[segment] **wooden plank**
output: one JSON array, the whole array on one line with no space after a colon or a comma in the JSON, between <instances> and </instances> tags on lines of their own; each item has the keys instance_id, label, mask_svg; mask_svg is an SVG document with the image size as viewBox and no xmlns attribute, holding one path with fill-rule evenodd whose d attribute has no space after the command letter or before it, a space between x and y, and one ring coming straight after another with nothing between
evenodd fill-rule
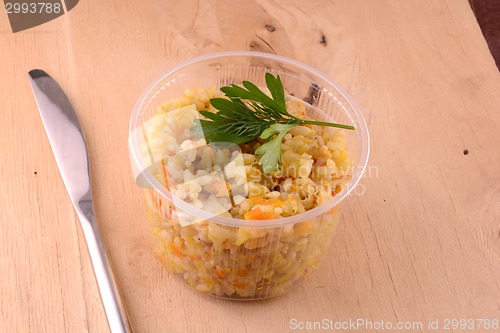
<instances>
[{"instance_id":1,"label":"wooden plank","mask_svg":"<svg viewBox=\"0 0 500 333\"><path fill-rule=\"evenodd\" d=\"M97 217L134 327L139 332L290 332L290 320L314 321L325 318L340 321L359 318L375 321L423 321L448 318L500 318L500 248L499 133L500 77L467 1L292 1L286 4L261 0L253 2L215 1L162 1L136 2L83 0L70 13L34 29L12 34L6 20L0 20L0 78L0 97L4 111L0 113L0 150L2 154L0 173L6 187L0 193L2 205L0 236L0 331L102 332L108 330L86 250L76 218L60 178L26 78L28 69L43 68L60 82L78 112L88 143L91 157ZM289 294L271 301L243 303L228 302L198 295L164 271L151 253L142 194L132 180L127 151L128 120L136 99L147 84L166 68L195 55L224 50L258 50L292 57L324 71L347 89L363 110L370 128L372 148L369 169L358 194L347 199L337 233L322 264L310 280Z\"/></svg>"}]
</instances>

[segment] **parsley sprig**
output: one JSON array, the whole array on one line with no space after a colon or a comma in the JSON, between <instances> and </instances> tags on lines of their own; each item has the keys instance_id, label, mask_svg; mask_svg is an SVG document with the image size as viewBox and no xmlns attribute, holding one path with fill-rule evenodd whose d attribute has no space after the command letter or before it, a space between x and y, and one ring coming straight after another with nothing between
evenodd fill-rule
<instances>
[{"instance_id":1,"label":"parsley sprig","mask_svg":"<svg viewBox=\"0 0 500 333\"><path fill-rule=\"evenodd\" d=\"M251 141L257 138L266 139L265 143L256 150L256 154L262 155L259 161L265 173L278 170L281 165L281 143L286 133L294 127L299 125L308 124L333 127L354 130L355 126L301 119L287 112L284 88L279 75L275 76L266 72L265 77L266 84L271 96L262 91L254 84L248 81L242 81L242 87L234 84L220 88L227 98L210 98L211 105L219 111L215 113L205 110L198 112L207 119L195 119L195 124L191 129L200 137L205 137L206 142L223 142L241 144Z\"/></svg>"}]
</instances>

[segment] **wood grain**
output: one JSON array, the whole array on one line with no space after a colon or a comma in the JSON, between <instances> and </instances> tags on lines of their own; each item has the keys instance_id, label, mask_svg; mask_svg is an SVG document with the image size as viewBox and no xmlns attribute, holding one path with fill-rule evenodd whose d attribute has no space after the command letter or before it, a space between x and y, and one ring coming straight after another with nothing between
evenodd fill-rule
<instances>
[{"instance_id":1,"label":"wood grain","mask_svg":"<svg viewBox=\"0 0 500 333\"><path fill-rule=\"evenodd\" d=\"M375 321L423 321L448 318L500 318L500 162L499 136L500 77L467 0L423 1L291 1L286 4L276 1L109 1L85 0L64 16L39 27L13 34L2 11L0 23L0 99L4 110L0 114L0 174L4 185L0 195L2 210L0 217L0 332L104 332L108 330L82 234L54 161L27 79L27 70L42 67L60 83L75 106L87 138L91 160L97 219L136 332L289 332L291 318L306 321L329 319L339 321L360 318ZM143 88L167 67L194 56L222 50L257 50L291 57L324 71L347 89L363 110L370 128L372 148L369 169L358 194L347 199L335 239L318 271L306 283L289 294L270 301L237 303L197 295L163 270L150 251L142 193L133 182L127 152L128 123L132 108Z\"/></svg>"}]
</instances>

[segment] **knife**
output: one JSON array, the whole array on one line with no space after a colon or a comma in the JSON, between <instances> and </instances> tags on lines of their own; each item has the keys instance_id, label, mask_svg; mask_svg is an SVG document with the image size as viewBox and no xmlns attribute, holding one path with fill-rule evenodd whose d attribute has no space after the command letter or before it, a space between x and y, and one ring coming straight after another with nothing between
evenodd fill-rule
<instances>
[{"instance_id":1,"label":"knife","mask_svg":"<svg viewBox=\"0 0 500 333\"><path fill-rule=\"evenodd\" d=\"M132 332L127 316L116 285L103 245L101 236L94 214L90 174L90 167L86 144L79 121L72 105L60 86L45 72L39 69L34 69L28 73L29 79L41 117L61 175L79 219L87 245L101 297L111 332Z\"/></svg>"}]
</instances>

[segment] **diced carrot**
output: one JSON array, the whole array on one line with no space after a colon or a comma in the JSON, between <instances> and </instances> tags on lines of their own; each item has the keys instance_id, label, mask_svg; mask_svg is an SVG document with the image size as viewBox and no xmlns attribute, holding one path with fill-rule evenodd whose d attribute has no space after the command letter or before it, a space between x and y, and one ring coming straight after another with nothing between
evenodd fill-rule
<instances>
[{"instance_id":1,"label":"diced carrot","mask_svg":"<svg viewBox=\"0 0 500 333\"><path fill-rule=\"evenodd\" d=\"M254 197L250 197L248 200L256 204L270 205L277 206L282 204L283 202L280 200L272 198L265 198L261 196L258 196Z\"/></svg>"},{"instance_id":2,"label":"diced carrot","mask_svg":"<svg viewBox=\"0 0 500 333\"><path fill-rule=\"evenodd\" d=\"M243 269L239 269L236 273L238 275L243 277L244 276L248 275L249 271L247 268L241 268Z\"/></svg>"},{"instance_id":3,"label":"diced carrot","mask_svg":"<svg viewBox=\"0 0 500 333\"><path fill-rule=\"evenodd\" d=\"M167 177L167 173L164 161L162 158L161 162L162 172L165 184L166 189L169 190L170 190L169 187L168 179Z\"/></svg>"},{"instance_id":4,"label":"diced carrot","mask_svg":"<svg viewBox=\"0 0 500 333\"><path fill-rule=\"evenodd\" d=\"M265 199L261 196L254 196L256 197L252 197L248 198L248 200L256 204L261 204L263 203Z\"/></svg>"},{"instance_id":5,"label":"diced carrot","mask_svg":"<svg viewBox=\"0 0 500 333\"><path fill-rule=\"evenodd\" d=\"M237 288L244 289L246 287L246 283L238 281L239 280L234 280L233 282L233 286Z\"/></svg>"},{"instance_id":6,"label":"diced carrot","mask_svg":"<svg viewBox=\"0 0 500 333\"><path fill-rule=\"evenodd\" d=\"M156 206L156 202L154 194L152 189L149 189L148 191L151 203L153 206L159 208Z\"/></svg>"},{"instance_id":7,"label":"diced carrot","mask_svg":"<svg viewBox=\"0 0 500 333\"><path fill-rule=\"evenodd\" d=\"M216 269L215 267L213 270L215 274L221 278L224 278L225 276L224 272L221 271Z\"/></svg>"},{"instance_id":8,"label":"diced carrot","mask_svg":"<svg viewBox=\"0 0 500 333\"><path fill-rule=\"evenodd\" d=\"M170 247L170 251L175 255L181 259L182 259L186 256L180 251L181 250L174 245L171 245Z\"/></svg>"},{"instance_id":9,"label":"diced carrot","mask_svg":"<svg viewBox=\"0 0 500 333\"><path fill-rule=\"evenodd\" d=\"M259 208L258 207L249 211L244 214L244 219L249 220L263 220L272 219L276 217L276 214L273 212L264 212Z\"/></svg>"},{"instance_id":10,"label":"diced carrot","mask_svg":"<svg viewBox=\"0 0 500 333\"><path fill-rule=\"evenodd\" d=\"M342 186L341 185L337 185L333 191L332 192L332 196L334 196L339 193L342 189Z\"/></svg>"},{"instance_id":11,"label":"diced carrot","mask_svg":"<svg viewBox=\"0 0 500 333\"><path fill-rule=\"evenodd\" d=\"M155 194L154 190L150 189L149 191L150 201L151 199L151 204L156 208L161 208L162 204L162 201L160 197Z\"/></svg>"}]
</instances>

